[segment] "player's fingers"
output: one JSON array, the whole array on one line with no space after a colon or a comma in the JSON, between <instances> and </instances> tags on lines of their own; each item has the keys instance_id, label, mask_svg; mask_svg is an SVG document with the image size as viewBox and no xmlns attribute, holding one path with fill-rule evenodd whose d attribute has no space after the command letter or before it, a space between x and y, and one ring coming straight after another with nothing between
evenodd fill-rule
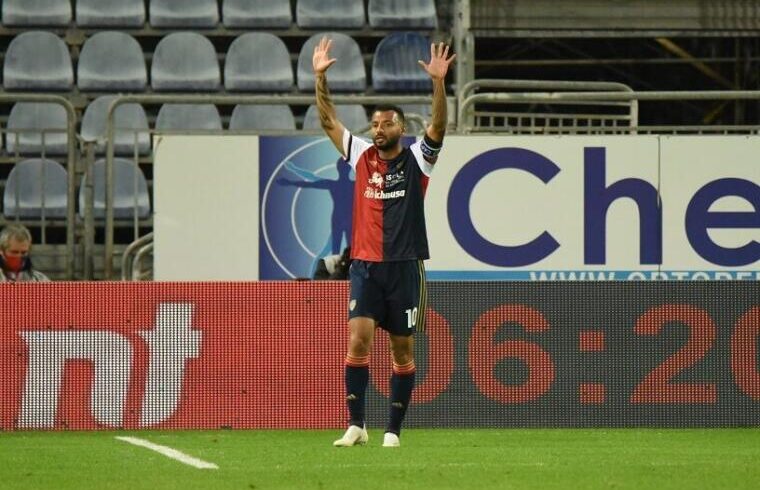
<instances>
[{"instance_id":1,"label":"player's fingers","mask_svg":"<svg viewBox=\"0 0 760 490\"><path fill-rule=\"evenodd\" d=\"M456 57L457 55L455 54L457 53L453 54L446 60L447 63L451 63Z\"/></svg>"},{"instance_id":2,"label":"player's fingers","mask_svg":"<svg viewBox=\"0 0 760 490\"><path fill-rule=\"evenodd\" d=\"M430 53L431 61L435 56L435 44L433 43L431 43L430 48Z\"/></svg>"},{"instance_id":3,"label":"player's fingers","mask_svg":"<svg viewBox=\"0 0 760 490\"><path fill-rule=\"evenodd\" d=\"M440 42L438 46L438 54L440 58L442 54L444 49L444 43L442 42Z\"/></svg>"},{"instance_id":4,"label":"player's fingers","mask_svg":"<svg viewBox=\"0 0 760 490\"><path fill-rule=\"evenodd\" d=\"M449 45L445 45L443 52L441 56L444 60L447 58L449 50Z\"/></svg>"},{"instance_id":5,"label":"player's fingers","mask_svg":"<svg viewBox=\"0 0 760 490\"><path fill-rule=\"evenodd\" d=\"M332 44L332 39L327 39L325 47L325 51L329 51L330 48Z\"/></svg>"},{"instance_id":6,"label":"player's fingers","mask_svg":"<svg viewBox=\"0 0 760 490\"><path fill-rule=\"evenodd\" d=\"M423 69L427 71L427 66L429 66L422 61L423 60L418 60L418 63Z\"/></svg>"}]
</instances>

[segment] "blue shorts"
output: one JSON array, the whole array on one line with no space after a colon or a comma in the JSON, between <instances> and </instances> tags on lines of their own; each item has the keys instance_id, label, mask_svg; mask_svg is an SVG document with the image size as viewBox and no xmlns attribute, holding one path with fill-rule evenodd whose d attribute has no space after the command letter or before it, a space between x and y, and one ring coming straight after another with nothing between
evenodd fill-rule
<instances>
[{"instance_id":1,"label":"blue shorts","mask_svg":"<svg viewBox=\"0 0 760 490\"><path fill-rule=\"evenodd\" d=\"M427 297L425 269L422 260L383 262L369 262L361 260L353 260L349 270L350 287L349 318L366 317L374 319L380 327L394 335L407 336L411 335L417 330L424 331L425 310Z\"/></svg>"}]
</instances>

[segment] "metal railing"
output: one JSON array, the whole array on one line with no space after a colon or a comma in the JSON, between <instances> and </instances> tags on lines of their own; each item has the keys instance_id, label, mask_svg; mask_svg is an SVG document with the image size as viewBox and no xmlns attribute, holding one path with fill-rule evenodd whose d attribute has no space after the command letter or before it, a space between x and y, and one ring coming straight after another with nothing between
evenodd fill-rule
<instances>
[{"instance_id":1,"label":"metal railing","mask_svg":"<svg viewBox=\"0 0 760 490\"><path fill-rule=\"evenodd\" d=\"M464 85L458 95L458 105L457 126L460 132L470 132L475 128L495 131L527 133L544 132L538 129L556 127L563 128L567 131L578 128L611 127L616 128L636 126L638 122L638 103L636 99L607 101L595 98L577 99L547 98L547 94L556 95L567 93L634 93L630 87L621 83L607 82L481 79L472 81ZM524 106L528 104L551 104L555 106L550 111L538 111L533 107L514 110L506 109L507 104ZM500 110L475 111L475 104L498 105L505 108ZM482 120L491 121L491 124L482 124ZM493 124L500 120L502 124ZM561 111L557 106L564 106Z\"/></svg>"},{"instance_id":2,"label":"metal railing","mask_svg":"<svg viewBox=\"0 0 760 490\"><path fill-rule=\"evenodd\" d=\"M142 280L152 275L152 268L145 270L142 269L142 260L145 256L153 251L153 232L150 232L131 243L125 250L122 256L121 269L121 279L125 281L136 280Z\"/></svg>"},{"instance_id":3,"label":"metal railing","mask_svg":"<svg viewBox=\"0 0 760 490\"><path fill-rule=\"evenodd\" d=\"M66 98L60 95L25 93L0 93L0 103L10 104L20 102L49 103L61 105L66 112L67 124L66 128L67 140L66 162L67 178L66 241L65 263L66 277L71 280L74 276L75 262L75 253L76 203L75 199L76 189L77 137L76 132L77 116L73 104ZM35 131L44 134L55 130L36 129ZM43 137L43 149L44 147L44 135Z\"/></svg>"},{"instance_id":4,"label":"metal railing","mask_svg":"<svg viewBox=\"0 0 760 490\"><path fill-rule=\"evenodd\" d=\"M465 134L480 131L494 131L512 133L582 134L597 133L648 134L652 133L665 134L697 134L754 133L760 132L760 125L667 125L646 126L638 124L638 109L641 102L690 101L719 101L760 100L760 91L746 91L649 91L645 92L623 91L619 92L597 91L516 93L478 93L462 97L458 114L458 131ZM467 121L468 114L472 114L477 103L486 103L501 106L530 103L553 104L568 104L577 103L594 105L609 104L632 104L630 125L598 126L589 125L582 127L542 126L507 128L479 127L472 122ZM506 116L510 113L506 109L502 114Z\"/></svg>"}]
</instances>

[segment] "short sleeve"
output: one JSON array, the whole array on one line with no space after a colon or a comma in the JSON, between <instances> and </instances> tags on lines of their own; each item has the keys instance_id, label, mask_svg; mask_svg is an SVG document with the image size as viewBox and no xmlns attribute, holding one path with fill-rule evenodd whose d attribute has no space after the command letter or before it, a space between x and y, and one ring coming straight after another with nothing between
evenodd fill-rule
<instances>
[{"instance_id":1,"label":"short sleeve","mask_svg":"<svg viewBox=\"0 0 760 490\"><path fill-rule=\"evenodd\" d=\"M355 169L356 165L361 154L365 152L371 145L363 139L355 137L351 132L344 128L343 137L343 152L347 159L352 169Z\"/></svg>"},{"instance_id":2,"label":"short sleeve","mask_svg":"<svg viewBox=\"0 0 760 490\"><path fill-rule=\"evenodd\" d=\"M421 149L422 139L418 139L416 142L409 147L413 154L417 163L423 174L429 177L432 173L434 165L430 163L425 159Z\"/></svg>"}]
</instances>

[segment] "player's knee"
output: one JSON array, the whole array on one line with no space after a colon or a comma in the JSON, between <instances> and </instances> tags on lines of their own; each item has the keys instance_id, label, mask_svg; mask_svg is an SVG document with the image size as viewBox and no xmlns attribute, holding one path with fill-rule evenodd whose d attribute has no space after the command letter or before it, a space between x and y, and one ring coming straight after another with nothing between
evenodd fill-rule
<instances>
[{"instance_id":1,"label":"player's knee","mask_svg":"<svg viewBox=\"0 0 760 490\"><path fill-rule=\"evenodd\" d=\"M393 358L394 363L398 365L406 365L414 360L412 353L394 353Z\"/></svg>"},{"instance_id":2,"label":"player's knee","mask_svg":"<svg viewBox=\"0 0 760 490\"><path fill-rule=\"evenodd\" d=\"M358 356L365 356L369 354L371 347L371 338L364 336L355 334L351 334L349 345L349 350L351 355Z\"/></svg>"},{"instance_id":3,"label":"player's knee","mask_svg":"<svg viewBox=\"0 0 760 490\"><path fill-rule=\"evenodd\" d=\"M398 365L406 365L414 360L413 352L411 348L401 345L393 345L391 346L393 361Z\"/></svg>"}]
</instances>

